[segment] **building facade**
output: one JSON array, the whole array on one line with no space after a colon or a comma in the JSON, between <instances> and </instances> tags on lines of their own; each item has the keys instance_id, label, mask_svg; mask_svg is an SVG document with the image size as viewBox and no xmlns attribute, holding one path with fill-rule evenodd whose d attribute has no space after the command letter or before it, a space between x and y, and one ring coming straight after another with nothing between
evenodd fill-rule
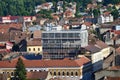
<instances>
[{"instance_id":1,"label":"building facade","mask_svg":"<svg viewBox=\"0 0 120 80\"><path fill-rule=\"evenodd\" d=\"M29 40L27 43L27 52L29 53L42 54L42 50L41 39L32 39L34 40Z\"/></svg>"},{"instance_id":2,"label":"building facade","mask_svg":"<svg viewBox=\"0 0 120 80\"><path fill-rule=\"evenodd\" d=\"M70 31L64 30L66 31L43 31L42 34L42 41L43 53L47 53L51 55L48 56L51 58L64 58L66 56L70 56L68 57L75 55L75 54L78 48L79 49L81 47L87 46L88 44L88 34L87 30L68 30ZM42 56L45 57L47 56Z\"/></svg>"},{"instance_id":3,"label":"building facade","mask_svg":"<svg viewBox=\"0 0 120 80\"><path fill-rule=\"evenodd\" d=\"M86 74L90 75L91 69L91 61L87 58L84 56L82 56L74 60L71 60L67 58L62 60L26 60L25 58L21 57L20 57L23 61L24 64L26 68L27 73L30 72L48 72L47 77L47 78L43 80L50 80L52 78L59 78L63 80L79 80L83 78L87 78L84 80L92 80L90 76L89 77L84 74ZM13 77L14 77L14 72L17 61L16 57L15 59L14 59L10 61L0 61L0 74L6 74L10 75L7 77L9 78L8 80ZM85 71L86 69L86 73ZM40 76L39 74L38 76Z\"/></svg>"}]
</instances>

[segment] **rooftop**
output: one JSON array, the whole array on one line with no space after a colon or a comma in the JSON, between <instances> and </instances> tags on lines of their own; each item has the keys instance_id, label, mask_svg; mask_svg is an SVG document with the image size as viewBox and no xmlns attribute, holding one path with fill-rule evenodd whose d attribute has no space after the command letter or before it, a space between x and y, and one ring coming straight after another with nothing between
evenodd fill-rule
<instances>
[{"instance_id":1,"label":"rooftop","mask_svg":"<svg viewBox=\"0 0 120 80\"><path fill-rule=\"evenodd\" d=\"M90 60L84 56L80 57L79 59L75 60L66 59L60 60L28 60L22 57L20 58L23 60L23 64L24 63L26 68L37 68L40 67L38 68L42 67L46 68L45 67L47 68L48 67L54 68L52 67L79 67L89 62L90 62ZM14 68L16 65L18 58L14 59L10 61L0 61L0 68Z\"/></svg>"}]
</instances>

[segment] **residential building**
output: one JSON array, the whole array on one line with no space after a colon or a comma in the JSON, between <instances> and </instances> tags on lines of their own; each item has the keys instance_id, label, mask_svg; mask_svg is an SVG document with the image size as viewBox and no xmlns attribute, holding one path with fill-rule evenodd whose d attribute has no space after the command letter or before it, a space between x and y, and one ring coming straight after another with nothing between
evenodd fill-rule
<instances>
[{"instance_id":1,"label":"residential building","mask_svg":"<svg viewBox=\"0 0 120 80\"><path fill-rule=\"evenodd\" d=\"M74 17L75 17L74 13L72 11L68 10L66 10L63 15L63 17L67 18Z\"/></svg>"},{"instance_id":2,"label":"residential building","mask_svg":"<svg viewBox=\"0 0 120 80\"><path fill-rule=\"evenodd\" d=\"M83 79L89 80L87 79L92 80L91 77L91 63L89 59L84 56L82 56L74 60L71 60L67 58L62 60L27 60L21 56L19 57L22 59L26 69L27 73L26 77L30 79L32 78L39 79L44 78L44 80L50 80L52 78L58 78L68 80L79 80L85 78ZM7 74L9 74L9 77L7 78L11 78L14 77L14 72L15 68L18 58L16 58L10 61L0 61L0 73L4 75ZM34 74L34 77L30 76L30 74ZM44 76L45 76L47 77L40 76L44 74Z\"/></svg>"},{"instance_id":3,"label":"residential building","mask_svg":"<svg viewBox=\"0 0 120 80\"><path fill-rule=\"evenodd\" d=\"M54 31L42 31L42 39L43 53L49 53L46 55L47 54L43 54L43 57L46 58L64 58L66 56L70 57L70 56L72 57L76 55L75 52L76 54L77 49L79 49L81 47L87 46L88 44L88 32L87 30L83 30L78 29L74 30L70 30Z\"/></svg>"},{"instance_id":4,"label":"residential building","mask_svg":"<svg viewBox=\"0 0 120 80\"><path fill-rule=\"evenodd\" d=\"M23 17L19 16L14 16L8 15L10 16L6 16L0 17L0 21L1 19L0 23L17 23L22 21L23 23L23 21L27 22L31 22L37 19L36 18L35 16L21 16Z\"/></svg>"},{"instance_id":5,"label":"residential building","mask_svg":"<svg viewBox=\"0 0 120 80\"><path fill-rule=\"evenodd\" d=\"M114 18L113 20L113 17L110 12L104 12L103 14L98 17L98 22L99 24L104 23L113 22Z\"/></svg>"},{"instance_id":6,"label":"residential building","mask_svg":"<svg viewBox=\"0 0 120 80\"><path fill-rule=\"evenodd\" d=\"M103 68L103 60L110 55L111 51L111 48L108 46L106 46L108 45L101 41L97 41L93 44L91 44L85 47L84 48L88 51L85 52L85 56L86 56L91 59L93 66L93 72L97 71Z\"/></svg>"},{"instance_id":7,"label":"residential building","mask_svg":"<svg viewBox=\"0 0 120 80\"><path fill-rule=\"evenodd\" d=\"M42 48L41 39L35 39L27 41L27 52L32 53L38 54L42 54Z\"/></svg>"}]
</instances>

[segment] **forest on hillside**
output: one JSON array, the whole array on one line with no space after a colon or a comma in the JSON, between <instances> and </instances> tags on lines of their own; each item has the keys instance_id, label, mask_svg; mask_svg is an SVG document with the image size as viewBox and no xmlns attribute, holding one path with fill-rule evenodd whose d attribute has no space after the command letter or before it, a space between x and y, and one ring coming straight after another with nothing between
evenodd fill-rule
<instances>
[{"instance_id":1,"label":"forest on hillside","mask_svg":"<svg viewBox=\"0 0 120 80\"><path fill-rule=\"evenodd\" d=\"M17 16L15 15L24 16L22 15L26 16L31 15L35 15L34 9L35 11L35 6L39 5L46 2L53 2L55 4L59 1L61 0L0 0L0 16L4 16L8 15ZM86 7L87 4L92 2L92 0L64 0L62 1L71 2L78 2L76 3L80 5L78 6ZM120 0L104 0L103 3L104 4L106 5L107 4L111 3L116 4L120 2Z\"/></svg>"}]
</instances>

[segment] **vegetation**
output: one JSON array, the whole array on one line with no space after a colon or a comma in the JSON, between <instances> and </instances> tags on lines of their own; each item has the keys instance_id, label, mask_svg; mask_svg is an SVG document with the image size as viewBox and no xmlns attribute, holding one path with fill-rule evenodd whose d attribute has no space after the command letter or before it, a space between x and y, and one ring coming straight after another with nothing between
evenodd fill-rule
<instances>
[{"instance_id":1,"label":"vegetation","mask_svg":"<svg viewBox=\"0 0 120 80\"><path fill-rule=\"evenodd\" d=\"M120 0L104 0L103 4L105 5L110 4L119 4L120 2Z\"/></svg>"},{"instance_id":2,"label":"vegetation","mask_svg":"<svg viewBox=\"0 0 120 80\"><path fill-rule=\"evenodd\" d=\"M113 15L114 19L117 19L119 17L119 13L117 9L116 8L114 9L113 10L111 13Z\"/></svg>"},{"instance_id":3,"label":"vegetation","mask_svg":"<svg viewBox=\"0 0 120 80\"><path fill-rule=\"evenodd\" d=\"M94 9L93 12L94 17L98 17L100 14L100 13L99 9Z\"/></svg>"},{"instance_id":4,"label":"vegetation","mask_svg":"<svg viewBox=\"0 0 120 80\"><path fill-rule=\"evenodd\" d=\"M52 15L51 17L52 11L50 10L42 10L37 13L39 14L38 17L41 18L47 18L52 19Z\"/></svg>"},{"instance_id":5,"label":"vegetation","mask_svg":"<svg viewBox=\"0 0 120 80\"><path fill-rule=\"evenodd\" d=\"M15 75L15 80L26 80L26 72L25 67L21 58L19 58L17 64L16 65L15 74L14 77Z\"/></svg>"},{"instance_id":6,"label":"vegetation","mask_svg":"<svg viewBox=\"0 0 120 80\"><path fill-rule=\"evenodd\" d=\"M31 15L35 15L34 8L35 10L35 6L39 5L45 2L53 2L54 3L55 11L56 13L57 8L55 6L58 4L56 3L60 0L0 0L0 16L7 16L8 15L17 16L15 15L24 16L22 15L26 16ZM63 1L65 5L65 1L68 2L77 2L77 4L79 4L84 7L86 7L87 4L91 2L91 0L64 0ZM63 6L64 11L65 10L65 6Z\"/></svg>"}]
</instances>

